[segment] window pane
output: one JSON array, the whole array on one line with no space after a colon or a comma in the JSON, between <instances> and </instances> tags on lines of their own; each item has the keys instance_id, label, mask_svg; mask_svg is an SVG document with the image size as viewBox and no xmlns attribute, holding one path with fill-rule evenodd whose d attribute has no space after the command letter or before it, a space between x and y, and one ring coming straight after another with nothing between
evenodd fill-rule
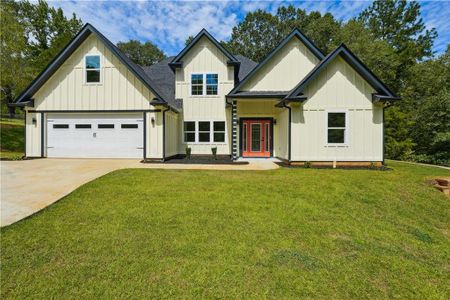
<instances>
[{"instance_id":1,"label":"window pane","mask_svg":"<svg viewBox=\"0 0 450 300\"><path fill-rule=\"evenodd\" d=\"M191 121L188 121L184 122L184 131L195 131L195 122Z\"/></svg>"},{"instance_id":2,"label":"window pane","mask_svg":"<svg viewBox=\"0 0 450 300\"><path fill-rule=\"evenodd\" d=\"M210 131L210 122L199 122L199 131Z\"/></svg>"},{"instance_id":3,"label":"window pane","mask_svg":"<svg viewBox=\"0 0 450 300\"><path fill-rule=\"evenodd\" d=\"M89 129L91 128L91 124L76 124L75 127L77 129Z\"/></svg>"},{"instance_id":4,"label":"window pane","mask_svg":"<svg viewBox=\"0 0 450 300\"><path fill-rule=\"evenodd\" d=\"M217 85L218 83L218 75L216 74L207 74L206 77L206 82L209 86L210 84Z\"/></svg>"},{"instance_id":5,"label":"window pane","mask_svg":"<svg viewBox=\"0 0 450 300\"><path fill-rule=\"evenodd\" d=\"M201 85L197 86L192 86L192 95L203 95L203 86Z\"/></svg>"},{"instance_id":6,"label":"window pane","mask_svg":"<svg viewBox=\"0 0 450 300\"><path fill-rule=\"evenodd\" d=\"M215 86L207 85L207 95L216 95L218 94L218 90L217 86Z\"/></svg>"},{"instance_id":7,"label":"window pane","mask_svg":"<svg viewBox=\"0 0 450 300\"><path fill-rule=\"evenodd\" d=\"M98 70L90 70L86 71L86 82L90 83L93 82L100 82L100 71Z\"/></svg>"},{"instance_id":8,"label":"window pane","mask_svg":"<svg viewBox=\"0 0 450 300\"><path fill-rule=\"evenodd\" d=\"M134 129L138 128L138 124L122 124L121 127L123 129Z\"/></svg>"},{"instance_id":9,"label":"window pane","mask_svg":"<svg viewBox=\"0 0 450 300\"><path fill-rule=\"evenodd\" d=\"M114 129L114 124L98 124L98 128L101 129Z\"/></svg>"},{"instance_id":10,"label":"window pane","mask_svg":"<svg viewBox=\"0 0 450 300\"><path fill-rule=\"evenodd\" d=\"M214 122L214 131L225 131L225 122L221 121L217 122Z\"/></svg>"},{"instance_id":11,"label":"window pane","mask_svg":"<svg viewBox=\"0 0 450 300\"><path fill-rule=\"evenodd\" d=\"M344 143L345 141L345 137L344 139L345 134L345 130L343 129L328 129L328 143Z\"/></svg>"},{"instance_id":12,"label":"window pane","mask_svg":"<svg viewBox=\"0 0 450 300\"><path fill-rule=\"evenodd\" d=\"M214 133L214 142L225 142L225 133Z\"/></svg>"},{"instance_id":13,"label":"window pane","mask_svg":"<svg viewBox=\"0 0 450 300\"><path fill-rule=\"evenodd\" d=\"M191 77L191 83L194 84L201 84L202 86L203 82L203 74L192 74Z\"/></svg>"},{"instance_id":14,"label":"window pane","mask_svg":"<svg viewBox=\"0 0 450 300\"><path fill-rule=\"evenodd\" d=\"M207 133L199 133L199 142L210 142L210 134L209 132Z\"/></svg>"},{"instance_id":15,"label":"window pane","mask_svg":"<svg viewBox=\"0 0 450 300\"><path fill-rule=\"evenodd\" d=\"M69 127L69 125L67 124L53 124L53 128L56 129L68 129Z\"/></svg>"},{"instance_id":16,"label":"window pane","mask_svg":"<svg viewBox=\"0 0 450 300\"><path fill-rule=\"evenodd\" d=\"M257 152L261 151L261 125L259 124L251 124L251 151Z\"/></svg>"},{"instance_id":17,"label":"window pane","mask_svg":"<svg viewBox=\"0 0 450 300\"><path fill-rule=\"evenodd\" d=\"M328 113L328 127L345 127L345 113Z\"/></svg>"},{"instance_id":18,"label":"window pane","mask_svg":"<svg viewBox=\"0 0 450 300\"><path fill-rule=\"evenodd\" d=\"M269 151L270 133L270 126L269 124L265 124L265 151Z\"/></svg>"},{"instance_id":19,"label":"window pane","mask_svg":"<svg viewBox=\"0 0 450 300\"><path fill-rule=\"evenodd\" d=\"M195 142L195 133L193 132L186 132L184 135L184 141L187 142Z\"/></svg>"},{"instance_id":20,"label":"window pane","mask_svg":"<svg viewBox=\"0 0 450 300\"><path fill-rule=\"evenodd\" d=\"M100 67L100 56L96 55L94 56L86 56L86 69L99 69Z\"/></svg>"}]
</instances>

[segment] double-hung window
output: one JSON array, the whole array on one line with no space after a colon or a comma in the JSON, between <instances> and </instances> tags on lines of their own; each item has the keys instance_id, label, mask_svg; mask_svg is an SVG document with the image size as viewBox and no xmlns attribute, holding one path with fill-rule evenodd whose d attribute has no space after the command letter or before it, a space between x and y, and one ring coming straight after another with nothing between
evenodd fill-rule
<instances>
[{"instance_id":1,"label":"double-hung window","mask_svg":"<svg viewBox=\"0 0 450 300\"><path fill-rule=\"evenodd\" d=\"M196 122L194 121L187 121L185 122L184 123L184 142L195 142L196 140Z\"/></svg>"},{"instance_id":2,"label":"double-hung window","mask_svg":"<svg viewBox=\"0 0 450 300\"><path fill-rule=\"evenodd\" d=\"M225 122L223 121L214 121L213 124L214 133L213 134L213 141L222 143L225 142Z\"/></svg>"},{"instance_id":3,"label":"double-hung window","mask_svg":"<svg viewBox=\"0 0 450 300\"><path fill-rule=\"evenodd\" d=\"M347 144L347 127L346 112L327 112L327 143L332 145L335 144L339 145L340 144Z\"/></svg>"},{"instance_id":4,"label":"double-hung window","mask_svg":"<svg viewBox=\"0 0 450 300\"><path fill-rule=\"evenodd\" d=\"M199 125L198 140L200 142L210 142L211 139L210 138L211 132L210 127L211 129L210 122L211 121L199 121Z\"/></svg>"},{"instance_id":5,"label":"double-hung window","mask_svg":"<svg viewBox=\"0 0 450 300\"><path fill-rule=\"evenodd\" d=\"M86 75L85 73L86 79L86 83L100 83L101 81L101 68L100 55L88 55L86 56L85 57L85 69Z\"/></svg>"},{"instance_id":6,"label":"double-hung window","mask_svg":"<svg viewBox=\"0 0 450 300\"><path fill-rule=\"evenodd\" d=\"M212 74L191 74L191 95L193 96L218 95L218 74L214 74L210 73Z\"/></svg>"},{"instance_id":7,"label":"double-hung window","mask_svg":"<svg viewBox=\"0 0 450 300\"><path fill-rule=\"evenodd\" d=\"M203 78L203 74L192 74L191 77L191 94L194 95L203 95L203 82L204 84Z\"/></svg>"},{"instance_id":8,"label":"double-hung window","mask_svg":"<svg viewBox=\"0 0 450 300\"><path fill-rule=\"evenodd\" d=\"M209 95L217 95L218 93L218 74L206 74L206 94Z\"/></svg>"}]
</instances>

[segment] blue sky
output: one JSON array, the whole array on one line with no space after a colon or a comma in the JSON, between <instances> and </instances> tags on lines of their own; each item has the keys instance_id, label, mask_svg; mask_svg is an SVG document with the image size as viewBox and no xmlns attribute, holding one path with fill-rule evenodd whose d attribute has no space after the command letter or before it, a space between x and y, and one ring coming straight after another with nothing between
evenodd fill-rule
<instances>
[{"instance_id":1,"label":"blue sky","mask_svg":"<svg viewBox=\"0 0 450 300\"><path fill-rule=\"evenodd\" d=\"M219 40L226 40L230 38L232 28L245 17L246 13L260 9L275 13L279 6L292 4L309 12L316 10L322 13L330 12L337 18L345 21L357 15L372 3L369 1L230 1L86 1L78 0L76 1L62 1L48 2L53 6L62 8L67 16L74 12L85 22L91 23L113 42L124 41L135 39L142 41L151 41L157 45L168 55L173 55L179 52L184 46L184 42L188 36L197 34L202 28L206 28ZM423 20L428 28L436 28L438 35L434 47L435 53L442 53L450 42L450 1L420 1Z\"/></svg>"}]
</instances>

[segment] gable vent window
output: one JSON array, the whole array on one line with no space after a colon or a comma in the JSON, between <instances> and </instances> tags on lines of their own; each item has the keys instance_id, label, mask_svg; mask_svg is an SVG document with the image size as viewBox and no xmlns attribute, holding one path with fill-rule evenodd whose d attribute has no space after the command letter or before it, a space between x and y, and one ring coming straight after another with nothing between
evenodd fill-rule
<instances>
[{"instance_id":1,"label":"gable vent window","mask_svg":"<svg viewBox=\"0 0 450 300\"><path fill-rule=\"evenodd\" d=\"M348 141L346 139L347 134L347 130L346 125L347 127L346 112L328 112L327 119L327 143L332 145L333 144L344 144Z\"/></svg>"},{"instance_id":2,"label":"gable vent window","mask_svg":"<svg viewBox=\"0 0 450 300\"><path fill-rule=\"evenodd\" d=\"M100 56L98 55L89 55L85 57L86 81L86 83L100 83L100 71L101 73Z\"/></svg>"},{"instance_id":3,"label":"gable vent window","mask_svg":"<svg viewBox=\"0 0 450 300\"><path fill-rule=\"evenodd\" d=\"M194 96L199 96L218 95L218 74L191 74L191 95Z\"/></svg>"}]
</instances>

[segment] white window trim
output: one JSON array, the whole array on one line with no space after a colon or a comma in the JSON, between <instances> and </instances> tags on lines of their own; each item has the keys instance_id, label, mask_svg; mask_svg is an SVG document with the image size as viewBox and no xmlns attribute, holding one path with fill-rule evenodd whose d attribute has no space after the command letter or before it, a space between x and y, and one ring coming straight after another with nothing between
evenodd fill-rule
<instances>
[{"instance_id":1,"label":"white window trim","mask_svg":"<svg viewBox=\"0 0 450 300\"><path fill-rule=\"evenodd\" d=\"M184 144L191 144L196 142L197 138L197 123L194 121L185 121L187 120L183 121L183 125L182 138ZM186 122L194 122L195 129L193 130L195 131L185 131L184 128L184 123ZM194 133L194 142L186 141L185 138L185 133Z\"/></svg>"},{"instance_id":2,"label":"white window trim","mask_svg":"<svg viewBox=\"0 0 450 300\"><path fill-rule=\"evenodd\" d=\"M349 129L349 114L347 109L330 109L325 111L325 145L328 147L345 147L349 146L349 133L348 135ZM345 118L344 139L344 143L328 143L328 129L342 129L341 127L337 128L338 127L328 127L328 114L331 113L345 113Z\"/></svg>"},{"instance_id":3,"label":"white window trim","mask_svg":"<svg viewBox=\"0 0 450 300\"><path fill-rule=\"evenodd\" d=\"M84 54L83 61L84 81L84 85L103 85L103 58L101 54L97 53L90 53L85 55ZM86 57L88 57L89 56L99 56L100 58L100 68L98 69L87 69L86 66ZM87 82L87 71L90 70L99 70L100 72L100 81L98 82Z\"/></svg>"},{"instance_id":4,"label":"white window trim","mask_svg":"<svg viewBox=\"0 0 450 300\"><path fill-rule=\"evenodd\" d=\"M184 138L184 132L185 134L184 127L183 127L182 134L182 138L183 144L188 145L227 145L227 134L228 136L227 129L227 122L224 120L184 120L183 122L183 126L184 126L184 122L195 122L195 141L193 142L186 142ZM209 122L210 124L210 141L208 142L200 142L199 139L199 132L200 134L199 126L199 122ZM224 142L214 142L214 122L224 122L225 124L224 138ZM188 131L191 132L193 131Z\"/></svg>"},{"instance_id":5,"label":"white window trim","mask_svg":"<svg viewBox=\"0 0 450 300\"><path fill-rule=\"evenodd\" d=\"M199 97L204 98L208 97L215 98L219 97L220 93L219 75L218 73L210 72L191 72L189 76L189 96L192 97ZM192 75L203 75L203 87L202 94L200 95L193 95L192 92ZM218 80L217 81L217 94L213 95L207 95L206 88L207 87L206 80L206 76L209 75L217 75Z\"/></svg>"}]
</instances>

